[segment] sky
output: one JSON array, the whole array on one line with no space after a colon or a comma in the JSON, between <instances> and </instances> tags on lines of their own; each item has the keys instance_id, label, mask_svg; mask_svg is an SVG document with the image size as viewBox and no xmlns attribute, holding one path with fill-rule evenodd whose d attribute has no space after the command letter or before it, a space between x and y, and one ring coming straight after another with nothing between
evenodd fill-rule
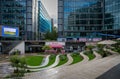
<instances>
[{"instance_id":1,"label":"sky","mask_svg":"<svg viewBox=\"0 0 120 79\"><path fill-rule=\"evenodd\" d=\"M57 7L57 0L41 0L44 6L48 12L48 13L50 16L50 17L54 19L54 26L57 26L57 10L58 12Z\"/></svg>"}]
</instances>

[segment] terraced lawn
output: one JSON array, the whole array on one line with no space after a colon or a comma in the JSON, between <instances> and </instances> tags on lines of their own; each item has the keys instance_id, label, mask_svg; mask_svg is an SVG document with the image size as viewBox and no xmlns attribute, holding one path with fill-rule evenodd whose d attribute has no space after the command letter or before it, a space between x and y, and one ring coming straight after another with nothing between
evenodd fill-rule
<instances>
[{"instance_id":1,"label":"terraced lawn","mask_svg":"<svg viewBox=\"0 0 120 79\"><path fill-rule=\"evenodd\" d=\"M39 66L42 62L44 57L42 56L27 56L25 57L27 65L34 66Z\"/></svg>"},{"instance_id":2,"label":"terraced lawn","mask_svg":"<svg viewBox=\"0 0 120 79\"><path fill-rule=\"evenodd\" d=\"M71 55L72 59L73 57L73 61L70 65L80 62L84 59L83 58L79 53L74 53L72 54Z\"/></svg>"},{"instance_id":3,"label":"terraced lawn","mask_svg":"<svg viewBox=\"0 0 120 79\"><path fill-rule=\"evenodd\" d=\"M94 59L95 58L95 54L94 56L93 52L90 52L86 51L88 52L83 53L88 56L89 60L89 61Z\"/></svg>"},{"instance_id":4,"label":"terraced lawn","mask_svg":"<svg viewBox=\"0 0 120 79\"><path fill-rule=\"evenodd\" d=\"M48 64L46 66L33 68L27 68L30 69L38 69L47 67L51 65L55 62L56 58L56 55L50 55Z\"/></svg>"},{"instance_id":5,"label":"terraced lawn","mask_svg":"<svg viewBox=\"0 0 120 79\"><path fill-rule=\"evenodd\" d=\"M64 64L67 63L68 59L67 54L63 55L61 55L59 56L60 60L57 66L56 67Z\"/></svg>"},{"instance_id":6,"label":"terraced lawn","mask_svg":"<svg viewBox=\"0 0 120 79\"><path fill-rule=\"evenodd\" d=\"M42 68L47 67L53 64L54 63L56 59L56 55L51 55L49 58L49 62L46 66L40 67Z\"/></svg>"}]
</instances>

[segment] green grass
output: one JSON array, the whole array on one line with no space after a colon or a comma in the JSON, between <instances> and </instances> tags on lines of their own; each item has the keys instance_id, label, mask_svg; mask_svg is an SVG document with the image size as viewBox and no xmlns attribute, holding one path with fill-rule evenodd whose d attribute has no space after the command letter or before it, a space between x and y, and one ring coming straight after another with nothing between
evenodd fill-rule
<instances>
[{"instance_id":1,"label":"green grass","mask_svg":"<svg viewBox=\"0 0 120 79\"><path fill-rule=\"evenodd\" d=\"M72 61L71 65L82 61L83 59L83 57L78 53L74 53L72 54L71 55L72 59L73 57L73 63Z\"/></svg>"},{"instance_id":2,"label":"green grass","mask_svg":"<svg viewBox=\"0 0 120 79\"><path fill-rule=\"evenodd\" d=\"M67 54L63 55L61 55L59 56L60 60L57 66L56 67L64 64L68 61Z\"/></svg>"},{"instance_id":3,"label":"green grass","mask_svg":"<svg viewBox=\"0 0 120 79\"><path fill-rule=\"evenodd\" d=\"M49 60L49 62L46 66L34 68L28 68L31 69L38 69L47 67L51 65L55 62L56 56L57 55L52 54L54 55L50 55Z\"/></svg>"},{"instance_id":4,"label":"green grass","mask_svg":"<svg viewBox=\"0 0 120 79\"><path fill-rule=\"evenodd\" d=\"M95 54L94 56L93 52L91 52L87 51L86 53L85 51L85 55L87 55L89 59L89 61L94 59L95 58Z\"/></svg>"},{"instance_id":5,"label":"green grass","mask_svg":"<svg viewBox=\"0 0 120 79\"><path fill-rule=\"evenodd\" d=\"M40 68L42 68L47 67L51 65L55 62L56 58L56 54L55 56L54 54L49 57L49 63L45 66Z\"/></svg>"},{"instance_id":6,"label":"green grass","mask_svg":"<svg viewBox=\"0 0 120 79\"><path fill-rule=\"evenodd\" d=\"M27 56L25 57L27 65L34 66L39 66L41 64L44 57L42 56Z\"/></svg>"},{"instance_id":7,"label":"green grass","mask_svg":"<svg viewBox=\"0 0 120 79\"><path fill-rule=\"evenodd\" d=\"M105 51L101 49L102 50L98 49L100 50L95 51L100 54L103 58L108 56L111 55L113 55L109 52Z\"/></svg>"}]
</instances>

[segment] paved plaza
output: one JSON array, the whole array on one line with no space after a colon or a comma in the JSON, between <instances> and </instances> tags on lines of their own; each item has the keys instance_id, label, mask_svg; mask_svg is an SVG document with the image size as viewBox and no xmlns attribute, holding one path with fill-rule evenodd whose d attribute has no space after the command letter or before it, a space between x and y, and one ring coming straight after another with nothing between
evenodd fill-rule
<instances>
[{"instance_id":1,"label":"paved plaza","mask_svg":"<svg viewBox=\"0 0 120 79\"><path fill-rule=\"evenodd\" d=\"M83 55L81 56L84 56L84 60L82 62L72 65L66 65L59 67L49 69L45 70L43 70L36 72L26 74L26 76L22 79L95 79L110 69L115 66L119 64L120 62L119 63L120 59L120 56L117 54L112 55L104 58L101 58L98 54L94 52L97 56L94 60L90 61L89 62L87 57L82 54L84 53L80 53Z\"/></svg>"}]
</instances>

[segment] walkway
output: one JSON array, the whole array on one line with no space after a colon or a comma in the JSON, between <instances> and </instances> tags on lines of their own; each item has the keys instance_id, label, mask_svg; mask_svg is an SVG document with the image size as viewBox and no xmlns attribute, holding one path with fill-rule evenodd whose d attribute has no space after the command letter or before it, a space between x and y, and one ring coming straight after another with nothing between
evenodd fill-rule
<instances>
[{"instance_id":1,"label":"walkway","mask_svg":"<svg viewBox=\"0 0 120 79\"><path fill-rule=\"evenodd\" d=\"M94 79L101 75L102 74L107 71L111 68L120 63L119 60L120 62L120 55L114 55L100 59L97 60L87 62L87 61L87 57L85 57L86 59L82 61L84 61L88 63L81 64L77 64L68 66L65 66L61 68L61 67L49 69L42 71L32 73L26 74L27 75L23 78L26 79ZM81 55L83 55L84 56L82 52Z\"/></svg>"},{"instance_id":2,"label":"walkway","mask_svg":"<svg viewBox=\"0 0 120 79\"><path fill-rule=\"evenodd\" d=\"M101 59L103 57L95 51L93 51L94 55L96 56L93 60Z\"/></svg>"},{"instance_id":3,"label":"walkway","mask_svg":"<svg viewBox=\"0 0 120 79\"><path fill-rule=\"evenodd\" d=\"M50 55L46 55L48 56L44 59L43 60L41 65L39 66L26 66L29 68L39 68L45 66L49 63L49 59Z\"/></svg>"},{"instance_id":4,"label":"walkway","mask_svg":"<svg viewBox=\"0 0 120 79\"><path fill-rule=\"evenodd\" d=\"M118 64L118 65L114 67L108 71L97 78L98 79L120 79L120 64ZM113 73L114 73L114 74L113 75Z\"/></svg>"},{"instance_id":5,"label":"walkway","mask_svg":"<svg viewBox=\"0 0 120 79\"><path fill-rule=\"evenodd\" d=\"M0 79L4 79L2 78L5 77L12 73L13 72L12 67L8 64L10 64L10 62L6 62L4 63L0 63Z\"/></svg>"},{"instance_id":6,"label":"walkway","mask_svg":"<svg viewBox=\"0 0 120 79\"><path fill-rule=\"evenodd\" d=\"M80 52L80 54L83 58L82 62L79 62L83 64L84 63L88 62L89 60L89 58L83 53L85 52ZM79 64L79 63L78 62L78 64Z\"/></svg>"},{"instance_id":7,"label":"walkway","mask_svg":"<svg viewBox=\"0 0 120 79\"><path fill-rule=\"evenodd\" d=\"M67 54L68 60L68 62L62 65L62 66L66 66L70 65L73 61L73 57L72 59L71 54ZM60 66L60 67L61 67L61 66Z\"/></svg>"},{"instance_id":8,"label":"walkway","mask_svg":"<svg viewBox=\"0 0 120 79\"><path fill-rule=\"evenodd\" d=\"M119 55L120 54L116 52L111 50L112 49L108 49L104 48L104 51L107 51L113 54Z\"/></svg>"}]
</instances>

